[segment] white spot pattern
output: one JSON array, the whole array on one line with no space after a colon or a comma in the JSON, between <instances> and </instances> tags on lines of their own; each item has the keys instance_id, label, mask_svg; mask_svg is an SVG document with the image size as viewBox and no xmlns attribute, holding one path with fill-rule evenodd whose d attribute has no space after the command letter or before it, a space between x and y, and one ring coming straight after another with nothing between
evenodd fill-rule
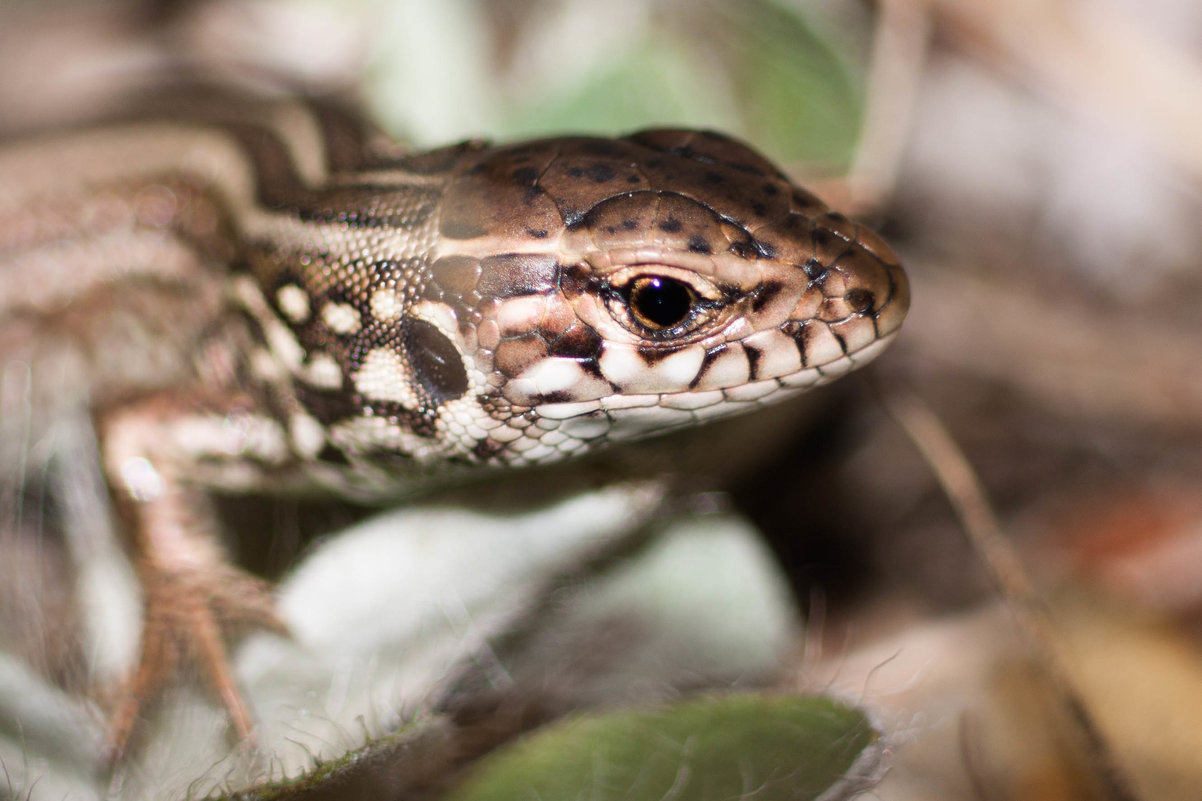
<instances>
[{"instance_id":1,"label":"white spot pattern","mask_svg":"<svg viewBox=\"0 0 1202 801\"><path fill-rule=\"evenodd\" d=\"M298 454L311 458L315 456L325 444L326 440L325 429L318 420L304 413L297 413L290 418L288 426L290 438L293 447Z\"/></svg>"},{"instance_id":2,"label":"white spot pattern","mask_svg":"<svg viewBox=\"0 0 1202 801\"><path fill-rule=\"evenodd\" d=\"M331 302L324 305L321 310L322 321L334 333L342 335L350 335L358 332L362 326L361 316L354 307L346 303Z\"/></svg>"},{"instance_id":3,"label":"white spot pattern","mask_svg":"<svg viewBox=\"0 0 1202 801\"><path fill-rule=\"evenodd\" d=\"M399 317L403 309L403 305L394 288L385 287L375 291L372 295L370 301L370 309L374 318L382 322L389 322Z\"/></svg>"},{"instance_id":4,"label":"white spot pattern","mask_svg":"<svg viewBox=\"0 0 1202 801\"><path fill-rule=\"evenodd\" d=\"M378 347L368 352L354 378L354 385L357 391L369 399L392 401L413 405L414 400L406 379L404 362L399 354L390 347Z\"/></svg>"},{"instance_id":5,"label":"white spot pattern","mask_svg":"<svg viewBox=\"0 0 1202 801\"><path fill-rule=\"evenodd\" d=\"M298 285L292 284L286 284L278 289L276 293L276 303L283 315L294 324L304 323L308 320L311 312L308 293Z\"/></svg>"},{"instance_id":6,"label":"white spot pattern","mask_svg":"<svg viewBox=\"0 0 1202 801\"><path fill-rule=\"evenodd\" d=\"M311 383L316 386L329 389L340 389L343 382L343 374L342 369L338 362L328 353L319 352L310 355L304 374L305 378Z\"/></svg>"}]
</instances>

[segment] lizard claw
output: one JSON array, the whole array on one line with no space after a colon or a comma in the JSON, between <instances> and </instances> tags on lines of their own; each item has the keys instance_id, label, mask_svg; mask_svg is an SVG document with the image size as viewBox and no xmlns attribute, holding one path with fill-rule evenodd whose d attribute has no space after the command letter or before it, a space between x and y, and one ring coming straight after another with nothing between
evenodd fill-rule
<instances>
[{"instance_id":1,"label":"lizard claw","mask_svg":"<svg viewBox=\"0 0 1202 801\"><path fill-rule=\"evenodd\" d=\"M192 569L160 569L144 564L142 570L145 593L144 625L138 662L122 689L109 723L104 754L106 763L113 764L122 758L141 712L187 663L191 663L224 707L239 741L253 745L253 718L233 677L226 645L230 636L250 627L264 628L287 637L288 629L277 615L270 584L225 565Z\"/></svg>"}]
</instances>

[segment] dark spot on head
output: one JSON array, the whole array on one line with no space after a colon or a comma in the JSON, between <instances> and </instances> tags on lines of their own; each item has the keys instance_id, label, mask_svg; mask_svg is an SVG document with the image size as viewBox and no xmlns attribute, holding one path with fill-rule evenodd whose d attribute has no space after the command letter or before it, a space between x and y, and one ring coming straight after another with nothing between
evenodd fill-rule
<instances>
[{"instance_id":1,"label":"dark spot on head","mask_svg":"<svg viewBox=\"0 0 1202 801\"><path fill-rule=\"evenodd\" d=\"M828 335L833 336L839 344L843 352L847 354L847 345L845 339L836 331L827 327L823 323L811 320L802 323L793 335L793 339L797 345L804 367L809 367L809 355L813 341L818 334L820 326L827 328Z\"/></svg>"},{"instance_id":2,"label":"dark spot on head","mask_svg":"<svg viewBox=\"0 0 1202 801\"><path fill-rule=\"evenodd\" d=\"M349 466L350 462L342 450L327 442L318 453L316 458L322 462L342 466Z\"/></svg>"},{"instance_id":3,"label":"dark spot on head","mask_svg":"<svg viewBox=\"0 0 1202 801\"><path fill-rule=\"evenodd\" d=\"M808 221L801 215L790 213L785 218L779 225L781 230L792 233Z\"/></svg>"},{"instance_id":4,"label":"dark spot on head","mask_svg":"<svg viewBox=\"0 0 1202 801\"><path fill-rule=\"evenodd\" d=\"M632 184L636 184L640 182L639 176L635 174L632 174L627 177L626 182Z\"/></svg>"},{"instance_id":5,"label":"dark spot on head","mask_svg":"<svg viewBox=\"0 0 1202 801\"><path fill-rule=\"evenodd\" d=\"M592 327L580 323L572 326L550 344L549 351L553 356L595 362L600 353L602 344L601 338Z\"/></svg>"},{"instance_id":6,"label":"dark spot on head","mask_svg":"<svg viewBox=\"0 0 1202 801\"><path fill-rule=\"evenodd\" d=\"M760 202L756 201L751 204L751 209L754 214L761 217L765 215L767 210L765 205Z\"/></svg>"},{"instance_id":7,"label":"dark spot on head","mask_svg":"<svg viewBox=\"0 0 1202 801\"><path fill-rule=\"evenodd\" d=\"M571 166L566 171L569 176L575 178L580 178L584 176L584 169L579 166Z\"/></svg>"},{"instance_id":8,"label":"dark spot on head","mask_svg":"<svg viewBox=\"0 0 1202 801\"><path fill-rule=\"evenodd\" d=\"M596 183L601 184L612 180L616 177L616 173L611 165L601 162L593 164L589 171L589 177Z\"/></svg>"},{"instance_id":9,"label":"dark spot on head","mask_svg":"<svg viewBox=\"0 0 1202 801\"><path fill-rule=\"evenodd\" d=\"M324 425L331 426L341 421L360 415L362 407L361 399L353 393L346 392L341 389L328 389L309 385L303 382L296 382L295 387L297 399L306 412Z\"/></svg>"},{"instance_id":10,"label":"dark spot on head","mask_svg":"<svg viewBox=\"0 0 1202 801\"><path fill-rule=\"evenodd\" d=\"M525 233L529 236L536 239L542 239L547 237L549 232L545 229L537 229L527 228Z\"/></svg>"},{"instance_id":11,"label":"dark spot on head","mask_svg":"<svg viewBox=\"0 0 1202 801\"><path fill-rule=\"evenodd\" d=\"M530 166L526 166L515 170L512 174L514 181L518 184L524 186L533 186L537 179L538 173L534 167Z\"/></svg>"},{"instance_id":12,"label":"dark spot on head","mask_svg":"<svg viewBox=\"0 0 1202 801\"><path fill-rule=\"evenodd\" d=\"M472 448L472 453L482 462L488 462L505 448L504 444L486 437L477 441Z\"/></svg>"},{"instance_id":13,"label":"dark spot on head","mask_svg":"<svg viewBox=\"0 0 1202 801\"><path fill-rule=\"evenodd\" d=\"M850 308L857 312L862 312L871 311L874 303L874 293L870 290L862 288L856 288L847 292L844 299Z\"/></svg>"},{"instance_id":14,"label":"dark spot on head","mask_svg":"<svg viewBox=\"0 0 1202 801\"><path fill-rule=\"evenodd\" d=\"M834 337L839 344L842 350L845 355L849 353L849 350L846 339L842 334L836 331L832 330L832 333Z\"/></svg>"},{"instance_id":15,"label":"dark spot on head","mask_svg":"<svg viewBox=\"0 0 1202 801\"><path fill-rule=\"evenodd\" d=\"M827 251L837 244L845 244L845 240L839 237L831 231L821 228L816 228L813 233L812 238L813 244L816 250L820 252Z\"/></svg>"},{"instance_id":16,"label":"dark spot on head","mask_svg":"<svg viewBox=\"0 0 1202 801\"><path fill-rule=\"evenodd\" d=\"M802 363L803 368L809 366L808 354L810 349L809 344L815 334L817 323L807 322L793 325L789 331L784 325L781 330L792 336L798 350Z\"/></svg>"},{"instance_id":17,"label":"dark spot on head","mask_svg":"<svg viewBox=\"0 0 1202 801\"><path fill-rule=\"evenodd\" d=\"M638 227L638 222L634 219L628 218L622 221L622 228L626 230L633 230Z\"/></svg>"},{"instance_id":18,"label":"dark spot on head","mask_svg":"<svg viewBox=\"0 0 1202 801\"><path fill-rule=\"evenodd\" d=\"M761 258L771 259L776 257L776 250L774 246L766 242L759 240L754 240L754 244L756 251Z\"/></svg>"},{"instance_id":19,"label":"dark spot on head","mask_svg":"<svg viewBox=\"0 0 1202 801\"><path fill-rule=\"evenodd\" d=\"M689 388L693 389L702 381L718 357L725 353L728 347L728 344L722 344L707 350L697 374L690 383Z\"/></svg>"},{"instance_id":20,"label":"dark spot on head","mask_svg":"<svg viewBox=\"0 0 1202 801\"><path fill-rule=\"evenodd\" d=\"M752 308L754 312L759 312L774 298L782 291L783 287L782 283L774 281L770 281L761 285L755 293L752 302Z\"/></svg>"},{"instance_id":21,"label":"dark spot on head","mask_svg":"<svg viewBox=\"0 0 1202 801\"><path fill-rule=\"evenodd\" d=\"M682 222L677 218L673 216L669 216L666 220L660 223L658 227L664 232L673 233L681 231L683 227Z\"/></svg>"},{"instance_id":22,"label":"dark spot on head","mask_svg":"<svg viewBox=\"0 0 1202 801\"><path fill-rule=\"evenodd\" d=\"M799 265L806 275L809 280L817 280L825 274L827 268L814 258L809 258L803 265Z\"/></svg>"},{"instance_id":23,"label":"dark spot on head","mask_svg":"<svg viewBox=\"0 0 1202 801\"><path fill-rule=\"evenodd\" d=\"M418 382L435 406L462 396L468 390L469 382L461 355L453 343L435 326L423 320L415 319L406 321L403 336L405 354Z\"/></svg>"},{"instance_id":24,"label":"dark spot on head","mask_svg":"<svg viewBox=\"0 0 1202 801\"><path fill-rule=\"evenodd\" d=\"M543 394L539 396L539 403L563 403L575 400L571 393L565 390L558 390L552 392Z\"/></svg>"},{"instance_id":25,"label":"dark spot on head","mask_svg":"<svg viewBox=\"0 0 1202 801\"><path fill-rule=\"evenodd\" d=\"M600 367L599 359L589 359L577 363L585 374L600 380L605 380ZM607 382L614 393L620 392L619 387L611 382Z\"/></svg>"},{"instance_id":26,"label":"dark spot on head","mask_svg":"<svg viewBox=\"0 0 1202 801\"><path fill-rule=\"evenodd\" d=\"M691 252L707 254L712 253L712 248L706 239L702 236L698 235L694 235L688 242L688 247Z\"/></svg>"},{"instance_id":27,"label":"dark spot on head","mask_svg":"<svg viewBox=\"0 0 1202 801\"><path fill-rule=\"evenodd\" d=\"M743 348L748 361L749 371L749 381L757 381L759 378L759 373L760 365L763 359L763 354L760 349L752 346L744 345Z\"/></svg>"},{"instance_id":28,"label":"dark spot on head","mask_svg":"<svg viewBox=\"0 0 1202 801\"><path fill-rule=\"evenodd\" d=\"M749 259L753 257L756 253L753 242L749 240L737 240L732 242L728 249L730 253L740 258Z\"/></svg>"},{"instance_id":29,"label":"dark spot on head","mask_svg":"<svg viewBox=\"0 0 1202 801\"><path fill-rule=\"evenodd\" d=\"M718 184L723 182L723 177L718 173L711 171L707 171L703 177L705 182L711 184Z\"/></svg>"},{"instance_id":30,"label":"dark spot on head","mask_svg":"<svg viewBox=\"0 0 1202 801\"><path fill-rule=\"evenodd\" d=\"M360 304L355 302L361 299L359 295L351 291L346 287L332 286L321 296L321 300L327 303L345 304L353 307L361 311Z\"/></svg>"},{"instance_id":31,"label":"dark spot on head","mask_svg":"<svg viewBox=\"0 0 1202 801\"><path fill-rule=\"evenodd\" d=\"M763 187L763 191L766 195L771 196L775 196L779 191L778 187L772 183L766 183Z\"/></svg>"},{"instance_id":32,"label":"dark spot on head","mask_svg":"<svg viewBox=\"0 0 1202 801\"><path fill-rule=\"evenodd\" d=\"M803 190L795 188L792 193L791 197L794 204L801 208L805 208L822 207L824 204L814 196Z\"/></svg>"},{"instance_id":33,"label":"dark spot on head","mask_svg":"<svg viewBox=\"0 0 1202 801\"><path fill-rule=\"evenodd\" d=\"M658 348L646 346L638 346L637 352L647 365L649 367L653 366L677 352L675 348Z\"/></svg>"},{"instance_id":34,"label":"dark spot on head","mask_svg":"<svg viewBox=\"0 0 1202 801\"><path fill-rule=\"evenodd\" d=\"M538 198L544 195L543 191L536 183L527 188L523 196L523 204L527 206L532 206Z\"/></svg>"}]
</instances>

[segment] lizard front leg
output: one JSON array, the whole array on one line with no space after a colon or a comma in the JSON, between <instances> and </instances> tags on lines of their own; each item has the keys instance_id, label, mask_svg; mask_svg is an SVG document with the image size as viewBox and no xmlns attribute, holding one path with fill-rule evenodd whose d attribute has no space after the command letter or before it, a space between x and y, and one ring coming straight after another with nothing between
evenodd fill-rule
<instances>
[{"instance_id":1,"label":"lizard front leg","mask_svg":"<svg viewBox=\"0 0 1202 801\"><path fill-rule=\"evenodd\" d=\"M221 546L216 525L193 471L201 459L279 458L281 447L274 422L245 412L246 404L187 402L168 396L156 396L112 409L100 415L104 468L118 513L133 542L136 568L144 594L143 627L139 659L121 690L109 722L106 753L111 761L121 757L142 710L189 661L225 707L239 740L250 742L254 723L232 675L225 643L231 634L248 627L262 627L286 635L288 629L276 615L271 586L233 566Z\"/></svg>"}]
</instances>

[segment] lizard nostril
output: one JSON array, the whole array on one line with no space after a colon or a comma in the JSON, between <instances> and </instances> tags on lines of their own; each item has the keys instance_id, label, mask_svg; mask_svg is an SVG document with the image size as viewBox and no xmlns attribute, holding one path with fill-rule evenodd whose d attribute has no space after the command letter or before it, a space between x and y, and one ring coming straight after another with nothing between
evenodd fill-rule
<instances>
[{"instance_id":1,"label":"lizard nostril","mask_svg":"<svg viewBox=\"0 0 1202 801\"><path fill-rule=\"evenodd\" d=\"M872 310L875 298L874 293L870 290L860 288L856 288L847 292L845 296L845 301L852 310L859 313L867 312Z\"/></svg>"}]
</instances>

